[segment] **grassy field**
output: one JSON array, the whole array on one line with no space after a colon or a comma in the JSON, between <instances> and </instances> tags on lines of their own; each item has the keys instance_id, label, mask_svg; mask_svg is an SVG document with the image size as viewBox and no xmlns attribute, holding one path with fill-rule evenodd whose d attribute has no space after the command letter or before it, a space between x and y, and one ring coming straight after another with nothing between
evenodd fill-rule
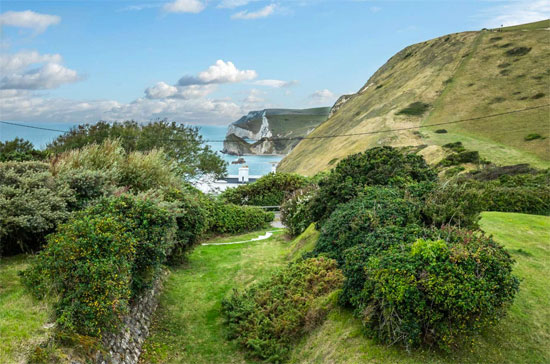
<instances>
[{"instance_id":1,"label":"grassy field","mask_svg":"<svg viewBox=\"0 0 550 364\"><path fill-rule=\"evenodd\" d=\"M445 355L426 351L407 352L398 348L377 345L363 336L360 324L349 311L337 310L331 313L324 324L301 342L293 353L291 363L336 363L341 364L364 363L406 363L410 364L429 363L509 363L542 364L550 362L550 291L548 287L548 277L550 277L550 217L508 213L487 212L482 215L481 225L484 231L493 235L496 240L505 246L517 261L515 272L522 280L519 293L508 315L495 327L488 330L475 339L471 347L455 353Z\"/></svg>"},{"instance_id":2,"label":"grassy field","mask_svg":"<svg viewBox=\"0 0 550 364\"><path fill-rule=\"evenodd\" d=\"M397 53L372 76L360 91L352 95L330 118L311 133L311 137L344 134L349 136L327 139L302 140L281 162L278 169L283 172L293 172L309 175L334 167L336 162L348 155L381 145L401 146L426 145L441 146L450 140L463 142L466 148L479 151L482 157L500 165L526 163L543 168L550 168L550 106L550 93L548 87L550 80L550 71L546 60L550 58L550 45L548 41L550 20L500 30L456 33L412 45ZM429 104L428 111L422 115L403 115L399 112L415 101ZM493 117L427 128L428 125L489 116L501 114ZM379 133L380 130L413 128L421 126L420 133L414 129ZM509 114L505 112L540 106L545 107ZM537 133L542 138L525 141L526 135ZM438 129L446 129L446 134L433 133ZM525 55L516 50L526 50Z\"/></svg>"},{"instance_id":3,"label":"grassy field","mask_svg":"<svg viewBox=\"0 0 550 364\"><path fill-rule=\"evenodd\" d=\"M0 258L0 363L24 363L27 352L32 345L42 340L46 335L47 330L43 327L48 321L50 313L47 303L34 300L25 290L21 284L17 272L25 268L27 256L21 255L8 258Z\"/></svg>"},{"instance_id":4,"label":"grassy field","mask_svg":"<svg viewBox=\"0 0 550 364\"><path fill-rule=\"evenodd\" d=\"M288 245L283 236L283 231L278 231L270 239L242 244L215 246L199 246L190 254L188 264L181 268L174 269L166 283L154 321L150 336L146 342L141 360L144 363L190 363L197 364L248 363L242 352L232 343L227 341L225 329L220 314L221 300L231 292L233 288L243 288L256 280L267 276L277 268L286 263ZM244 235L214 240L215 243L247 240L263 235L265 230Z\"/></svg>"}]
</instances>

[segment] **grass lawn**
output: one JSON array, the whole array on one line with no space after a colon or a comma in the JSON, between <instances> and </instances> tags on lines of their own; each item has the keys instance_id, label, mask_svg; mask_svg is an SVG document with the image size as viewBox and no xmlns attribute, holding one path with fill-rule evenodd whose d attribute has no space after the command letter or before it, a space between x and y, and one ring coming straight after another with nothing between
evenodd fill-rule
<instances>
[{"instance_id":1,"label":"grass lawn","mask_svg":"<svg viewBox=\"0 0 550 364\"><path fill-rule=\"evenodd\" d=\"M418 351L410 353L400 349L375 344L363 336L360 324L349 311L336 310L330 314L325 323L301 342L294 351L291 362L296 363L336 363L341 364L364 363L462 363L514 363L537 364L550 363L550 292L548 280L550 276L550 217L510 213L485 212L482 216L481 227L499 242L504 245L516 260L515 272L522 280L519 293L508 315L496 327L489 329L474 340L474 344L469 348L448 355Z\"/></svg>"},{"instance_id":2,"label":"grass lawn","mask_svg":"<svg viewBox=\"0 0 550 364\"><path fill-rule=\"evenodd\" d=\"M197 246L190 255L188 263L183 267L173 270L166 283L155 317L151 333L145 344L141 359L142 363L191 363L195 364L208 363L244 363L249 362L235 344L227 341L225 328L220 314L221 300L230 293L233 288L243 288L256 280L267 276L278 267L286 263L288 241L283 238L283 231L279 230L270 239L242 244L215 246ZM209 241L214 243L249 240L265 234L270 229L248 234Z\"/></svg>"},{"instance_id":3,"label":"grass lawn","mask_svg":"<svg viewBox=\"0 0 550 364\"><path fill-rule=\"evenodd\" d=\"M24 363L27 350L45 337L47 330L42 327L47 323L50 312L47 303L35 300L25 291L16 272L25 269L27 257L23 255L0 259L0 363Z\"/></svg>"}]
</instances>

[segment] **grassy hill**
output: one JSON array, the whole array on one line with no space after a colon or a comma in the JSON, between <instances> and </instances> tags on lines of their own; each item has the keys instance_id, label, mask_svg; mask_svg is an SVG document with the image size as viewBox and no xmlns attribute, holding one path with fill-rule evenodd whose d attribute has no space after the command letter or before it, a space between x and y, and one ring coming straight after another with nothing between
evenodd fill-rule
<instances>
[{"instance_id":1,"label":"grassy hill","mask_svg":"<svg viewBox=\"0 0 550 364\"><path fill-rule=\"evenodd\" d=\"M501 29L451 34L407 47L388 60L356 94L342 96L331 110L331 116L311 133L311 137L345 134L364 134L326 139L302 140L280 164L279 171L311 175L330 168L345 156L379 145L405 146L414 145L430 145L424 152L429 162L437 162L439 146L451 142L461 141L467 149L479 151L482 157L498 164L528 163L537 167L550 167L550 107L544 106L550 104L550 29L550 19L545 21ZM412 128L407 130L371 133L382 130ZM536 138L526 141L531 133ZM475 120L452 123L471 118ZM448 122L453 124L429 126ZM508 111L525 110L520 112L508 113Z\"/></svg>"}]
</instances>

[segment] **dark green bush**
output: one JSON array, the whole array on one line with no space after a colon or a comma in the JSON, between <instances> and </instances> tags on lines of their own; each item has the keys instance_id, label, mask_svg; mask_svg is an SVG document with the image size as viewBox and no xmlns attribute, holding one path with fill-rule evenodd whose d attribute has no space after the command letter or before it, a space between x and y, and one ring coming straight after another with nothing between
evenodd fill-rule
<instances>
[{"instance_id":1,"label":"dark green bush","mask_svg":"<svg viewBox=\"0 0 550 364\"><path fill-rule=\"evenodd\" d=\"M232 234L264 228L274 219L274 212L268 212L256 207L250 206L241 206L223 202L224 201L216 201L207 207L209 216L210 224L209 228L211 232L223 234L228 233Z\"/></svg>"},{"instance_id":2,"label":"dark green bush","mask_svg":"<svg viewBox=\"0 0 550 364\"><path fill-rule=\"evenodd\" d=\"M253 286L243 293L234 292L232 296L222 302L222 312L226 319L231 339L235 339L239 344L251 351L254 356L279 364L285 360L293 343L303 335L321 323L331 303L331 294L342 285L343 277L334 260L321 257L304 260L292 264L276 273L268 279Z\"/></svg>"},{"instance_id":3,"label":"dark green bush","mask_svg":"<svg viewBox=\"0 0 550 364\"><path fill-rule=\"evenodd\" d=\"M463 145L462 142L459 141L455 142L449 143L442 145L442 147L453 151L458 153L466 151L466 150Z\"/></svg>"},{"instance_id":4,"label":"dark green bush","mask_svg":"<svg viewBox=\"0 0 550 364\"><path fill-rule=\"evenodd\" d=\"M114 187L109 180L108 176L103 172L99 170L76 169L72 170L68 170L61 175L58 175L58 179L66 183L73 191L76 199L69 204L69 208L72 210L80 210L86 207L90 202L103 196L107 196L113 192Z\"/></svg>"},{"instance_id":5,"label":"dark green bush","mask_svg":"<svg viewBox=\"0 0 550 364\"><path fill-rule=\"evenodd\" d=\"M505 54L509 56L521 56L525 55L530 52L531 48L532 47L516 47L512 49L506 51Z\"/></svg>"},{"instance_id":6,"label":"dark green bush","mask_svg":"<svg viewBox=\"0 0 550 364\"><path fill-rule=\"evenodd\" d=\"M526 141L529 141L539 139L543 138L542 137L540 134L536 133L531 133L524 137L525 142Z\"/></svg>"},{"instance_id":7,"label":"dark green bush","mask_svg":"<svg viewBox=\"0 0 550 364\"><path fill-rule=\"evenodd\" d=\"M22 273L22 280L35 296L39 298L50 293L56 300L55 309L58 326L64 331L101 338L104 332L114 330L127 310L131 300L152 284L173 243L175 222L168 212L159 208L152 202L129 196L122 196L115 198L107 198L81 212L76 213L67 223L60 225L57 232L48 236L48 244L35 258L28 269Z\"/></svg>"},{"instance_id":8,"label":"dark green bush","mask_svg":"<svg viewBox=\"0 0 550 364\"><path fill-rule=\"evenodd\" d=\"M208 214L208 210L205 206L205 201L207 197L202 195L199 191L187 191L183 189L170 189L164 193L164 200L172 203L177 224L176 241L169 258L170 264L178 264L183 261L187 252L201 237L209 228L210 224Z\"/></svg>"},{"instance_id":9,"label":"dark green bush","mask_svg":"<svg viewBox=\"0 0 550 364\"><path fill-rule=\"evenodd\" d=\"M320 236L314 250L315 254L323 254L335 259L341 263L343 259L343 254L345 250L353 246L361 244L367 241L379 239L376 245L384 245L388 239L384 239L389 229L388 237L392 240L395 234L401 235L404 230L395 229L391 227L402 227L420 222L420 208L418 200L408 197L403 190L395 188L375 187L368 187L362 195L346 204L341 205L333 212L320 231Z\"/></svg>"},{"instance_id":10,"label":"dark green bush","mask_svg":"<svg viewBox=\"0 0 550 364\"><path fill-rule=\"evenodd\" d=\"M281 220L288 230L291 235L296 236L302 233L310 224L314 222L310 206L313 199L318 190L318 185L310 185L306 187L295 191L286 198L281 207Z\"/></svg>"},{"instance_id":11,"label":"dark green bush","mask_svg":"<svg viewBox=\"0 0 550 364\"><path fill-rule=\"evenodd\" d=\"M480 163L480 157L478 151L462 151L457 153L453 153L445 157L439 164L439 166L447 167L450 166L455 166L459 164L466 163L473 163L477 164Z\"/></svg>"},{"instance_id":12,"label":"dark green bush","mask_svg":"<svg viewBox=\"0 0 550 364\"><path fill-rule=\"evenodd\" d=\"M398 114L396 115L407 115L418 116L423 114L429 109L430 105L430 104L425 103L421 102L413 102L405 108L396 113Z\"/></svg>"},{"instance_id":13,"label":"dark green bush","mask_svg":"<svg viewBox=\"0 0 550 364\"><path fill-rule=\"evenodd\" d=\"M405 247L394 247L375 257L370 258L365 266L366 279L361 302L357 310L369 335L385 343L402 345L409 347L425 345L448 349L460 343L462 337L494 323L504 316L519 287L519 281L512 273L513 260L507 252L490 238L475 233L464 231L455 231L451 240L419 240Z\"/></svg>"},{"instance_id":14,"label":"dark green bush","mask_svg":"<svg viewBox=\"0 0 550 364\"><path fill-rule=\"evenodd\" d=\"M435 181L437 177L433 169L429 167L421 156L410 154L404 154L392 147L376 147L361 153L351 155L340 161L330 174L319 182L320 190L311 205L312 215L315 221L322 222L334 211L339 204L345 203L356 197L367 186L383 186L402 187L413 183Z\"/></svg>"},{"instance_id":15,"label":"dark green bush","mask_svg":"<svg viewBox=\"0 0 550 364\"><path fill-rule=\"evenodd\" d=\"M434 131L436 132L434 133L443 134L444 134L448 132L446 129L438 129Z\"/></svg>"},{"instance_id":16,"label":"dark green bush","mask_svg":"<svg viewBox=\"0 0 550 364\"><path fill-rule=\"evenodd\" d=\"M491 211L512 212L543 215L550 215L550 187L496 187L488 186L483 192L483 211Z\"/></svg>"},{"instance_id":17,"label":"dark green bush","mask_svg":"<svg viewBox=\"0 0 550 364\"><path fill-rule=\"evenodd\" d=\"M238 205L271 206L280 206L286 194L291 193L300 188L305 187L308 182L307 178L296 174L278 173L271 173L264 176L252 183L238 186L237 188L228 189L222 193L221 198L226 201Z\"/></svg>"},{"instance_id":18,"label":"dark green bush","mask_svg":"<svg viewBox=\"0 0 550 364\"><path fill-rule=\"evenodd\" d=\"M68 206L74 203L74 197L72 192L65 183L54 178L51 174L47 164L39 162L6 162L0 164L0 254L12 254L37 250L43 245L45 236L54 230L58 224L66 220L69 215Z\"/></svg>"}]
</instances>

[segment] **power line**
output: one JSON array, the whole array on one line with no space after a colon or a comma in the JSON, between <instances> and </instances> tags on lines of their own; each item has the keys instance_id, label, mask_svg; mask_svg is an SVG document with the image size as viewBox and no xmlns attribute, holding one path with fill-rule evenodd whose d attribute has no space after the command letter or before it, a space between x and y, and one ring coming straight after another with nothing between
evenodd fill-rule
<instances>
[{"instance_id":1,"label":"power line","mask_svg":"<svg viewBox=\"0 0 550 364\"><path fill-rule=\"evenodd\" d=\"M343 134L314 136L296 137L280 137L278 138L268 137L257 140L251 139L248 140L253 142L264 141L287 141L304 140L325 139L341 137L347 137L376 134L425 128L446 125L491 118L542 108L550 106L550 104L535 106L482 116L451 121L432 124L398 128L390 129L386 129L364 132ZM70 131L27 125L4 121L0 121L0 123L9 125L29 128L63 133L67 133ZM202 140L206 143L235 143L238 141L216 140L208 140ZM193 139L169 138L159 138L156 140L173 141L187 141ZM135 136L123 136L121 137L137 139Z\"/></svg>"}]
</instances>

